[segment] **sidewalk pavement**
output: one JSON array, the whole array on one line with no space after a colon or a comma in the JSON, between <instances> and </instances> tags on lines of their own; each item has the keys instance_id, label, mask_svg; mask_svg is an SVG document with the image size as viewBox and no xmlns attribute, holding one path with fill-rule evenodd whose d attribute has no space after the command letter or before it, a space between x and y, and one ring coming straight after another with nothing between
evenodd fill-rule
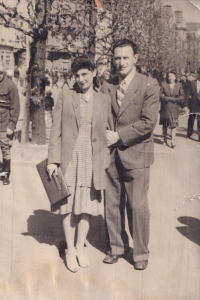
<instances>
[{"instance_id":1,"label":"sidewalk pavement","mask_svg":"<svg viewBox=\"0 0 200 300\"><path fill-rule=\"evenodd\" d=\"M36 170L35 165L47 156L47 146L35 146L29 145L25 149L15 141L12 153L12 162L11 185L4 187L0 181L0 299L13 300L122 300L200 300L200 201L197 197L194 201L192 195L200 195L200 143L194 140L186 140L186 118L182 117L180 121L180 125L177 137L177 146L174 150L161 144L161 126L157 125L155 132L155 162L151 168L151 180L149 194L149 202L151 213L150 255L148 268L143 271L135 271L131 263L131 254L126 259L121 258L117 264L112 265L102 264L106 251L106 240L103 216L93 217L87 243L86 252L90 260L90 266L87 270L80 268L79 273L73 274L66 268L64 254L60 256L58 250L64 241L64 236L59 215L51 213L48 200ZM132 242L130 237L130 247L132 247ZM194 139L198 137L194 133Z\"/></svg>"}]
</instances>

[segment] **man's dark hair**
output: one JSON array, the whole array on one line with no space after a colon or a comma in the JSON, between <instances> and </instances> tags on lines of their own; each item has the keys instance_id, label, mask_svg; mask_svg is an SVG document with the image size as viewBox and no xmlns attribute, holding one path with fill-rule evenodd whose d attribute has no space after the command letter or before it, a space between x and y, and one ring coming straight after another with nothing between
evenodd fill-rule
<instances>
[{"instance_id":1,"label":"man's dark hair","mask_svg":"<svg viewBox=\"0 0 200 300\"><path fill-rule=\"evenodd\" d=\"M95 67L93 63L91 61L87 56L83 55L84 56L80 56L76 58L75 59L72 64L71 67L72 72L73 74L77 73L80 69L87 69L91 71L94 71Z\"/></svg>"},{"instance_id":2,"label":"man's dark hair","mask_svg":"<svg viewBox=\"0 0 200 300\"><path fill-rule=\"evenodd\" d=\"M114 43L112 50L113 55L114 54L114 50L118 47L122 47L129 46L133 49L134 54L137 54L138 47L137 46L133 41L126 39L122 39Z\"/></svg>"}]
</instances>

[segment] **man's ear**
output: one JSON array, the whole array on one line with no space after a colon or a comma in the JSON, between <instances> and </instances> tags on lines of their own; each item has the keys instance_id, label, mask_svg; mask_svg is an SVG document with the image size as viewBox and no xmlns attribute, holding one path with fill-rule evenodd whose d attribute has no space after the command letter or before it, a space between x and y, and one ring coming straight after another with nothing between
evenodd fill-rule
<instances>
[{"instance_id":1,"label":"man's ear","mask_svg":"<svg viewBox=\"0 0 200 300\"><path fill-rule=\"evenodd\" d=\"M139 57L138 54L135 54L135 65L137 62Z\"/></svg>"}]
</instances>

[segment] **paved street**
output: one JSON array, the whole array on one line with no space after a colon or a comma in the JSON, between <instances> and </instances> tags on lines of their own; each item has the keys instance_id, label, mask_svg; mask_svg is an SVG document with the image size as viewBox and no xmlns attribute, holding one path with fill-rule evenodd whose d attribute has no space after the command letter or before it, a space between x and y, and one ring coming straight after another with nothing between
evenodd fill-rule
<instances>
[{"instance_id":1,"label":"paved street","mask_svg":"<svg viewBox=\"0 0 200 300\"><path fill-rule=\"evenodd\" d=\"M11 185L4 187L0 181L0 299L17 300L127 300L200 300L200 199L189 200L192 196L200 194L200 145L197 141L197 134L195 130L192 141L185 139L187 118L181 117L177 137L177 146L174 150L161 144L161 126L157 125L155 132L155 162L151 169L151 181L149 195L149 200L151 212L151 232L149 248L150 252L149 267L144 271L135 271L131 263L131 257L121 258L117 264L107 265L102 263L106 250L106 242L103 217L92 218L86 251L90 260L90 267L86 270L81 268L75 275L66 268L63 251L60 256L58 250L63 245L64 237L59 215L50 212L48 200L34 165L46 157L46 146L33 146L29 145L25 149L16 140L12 152L12 162ZM59 91L53 89L53 93L56 98ZM132 242L130 237L130 246L132 251Z\"/></svg>"}]
</instances>

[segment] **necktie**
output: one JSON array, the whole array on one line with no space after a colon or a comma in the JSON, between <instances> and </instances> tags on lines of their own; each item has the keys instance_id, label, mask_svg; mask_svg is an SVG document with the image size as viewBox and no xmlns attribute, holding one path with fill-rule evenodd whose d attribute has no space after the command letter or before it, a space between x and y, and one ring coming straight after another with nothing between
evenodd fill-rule
<instances>
[{"instance_id":1,"label":"necktie","mask_svg":"<svg viewBox=\"0 0 200 300\"><path fill-rule=\"evenodd\" d=\"M126 85L125 81L121 81L121 82L117 89L117 101L119 106L121 106L122 101L124 97L124 95L126 91Z\"/></svg>"}]
</instances>

